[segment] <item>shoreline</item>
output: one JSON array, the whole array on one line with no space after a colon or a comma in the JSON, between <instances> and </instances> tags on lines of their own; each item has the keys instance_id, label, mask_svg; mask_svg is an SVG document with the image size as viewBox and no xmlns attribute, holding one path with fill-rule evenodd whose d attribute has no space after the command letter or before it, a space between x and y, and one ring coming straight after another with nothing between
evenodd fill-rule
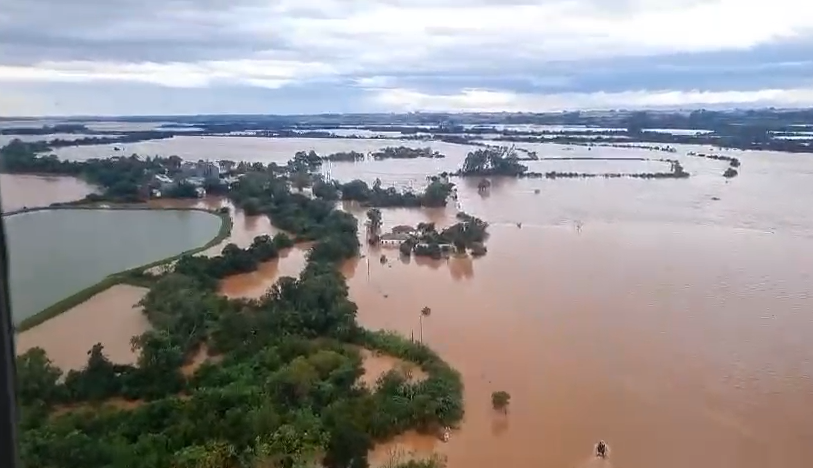
<instances>
[{"instance_id":1,"label":"shoreline","mask_svg":"<svg viewBox=\"0 0 813 468\"><path fill-rule=\"evenodd\" d=\"M91 205L77 205L25 208L2 214L2 218L10 216L40 211L55 210L106 210L129 211L151 210L162 211L198 211L207 213L217 216L221 219L221 225L217 234L205 244L156 261L141 265L109 275L93 285L86 287L19 322L14 328L16 333L26 331L55 317L86 301L95 295L106 290L115 285L125 283L130 283L140 286L144 286L132 281L131 275L175 260L185 255L193 255L210 248L228 238L231 234L233 226L233 220L230 213L198 207L160 207L145 205L110 205L106 207L102 207L97 204Z\"/></svg>"}]
</instances>

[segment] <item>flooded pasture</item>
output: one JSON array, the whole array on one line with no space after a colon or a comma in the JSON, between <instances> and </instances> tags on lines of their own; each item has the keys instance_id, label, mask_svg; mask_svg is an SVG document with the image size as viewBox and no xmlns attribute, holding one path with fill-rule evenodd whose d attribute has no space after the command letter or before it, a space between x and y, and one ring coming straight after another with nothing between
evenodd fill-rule
<instances>
[{"instance_id":1,"label":"flooded pasture","mask_svg":"<svg viewBox=\"0 0 813 468\"><path fill-rule=\"evenodd\" d=\"M446 444L432 437L407 434L377 448L370 460L379 466L396 450L443 453L451 468L592 466L590 451L599 438L612 446L612 467L642 468L809 466L813 433L813 348L810 344L813 320L807 312L813 307L813 215L808 202L813 196L813 155L731 151L742 163L739 176L728 181L721 176L727 163L688 156L689 151L710 152L708 148L678 146L676 153L631 149L528 144L540 157L677 158L693 176L686 180L591 179L587 180L537 180L493 179L491 189L478 193L476 180L458 180L458 205L439 210L382 209L384 228L424 221L451 224L458 208L491 222L488 255L480 259L402 260L394 250L363 249L366 256L345 265L351 297L359 306L358 320L366 327L396 330L407 336L420 336L460 371L464 377L467 416ZM347 150L365 151L394 144L386 141L332 140L274 139L234 138L220 146L212 142L180 144L177 138L159 143L170 150L142 153L284 162L296 151L313 149L322 154ZM469 149L453 145L446 151L447 159L330 163L329 172L336 178L382 179L385 184L416 185L440 170L456 170ZM297 274L306 251L295 249L275 263L221 285L225 295L257 297L282 274ZM266 220L237 214L234 226L234 241L245 246L256 234L275 232ZM507 416L491 409L490 394L498 389L512 394ZM351 205L344 208L363 218L363 210ZM431 316L419 319L423 306L432 308ZM389 258L384 265L377 260L382 252Z\"/></svg>"},{"instance_id":2,"label":"flooded pasture","mask_svg":"<svg viewBox=\"0 0 813 468\"><path fill-rule=\"evenodd\" d=\"M82 369L87 363L87 352L97 343L102 343L105 354L114 364L135 364L137 355L130 346L130 338L149 330L149 323L138 303L146 294L148 289L123 284L117 285L94 296L87 301L42 324L18 334L16 338L17 353L21 354L33 347L43 348L55 365L64 371Z\"/></svg>"},{"instance_id":3,"label":"flooded pasture","mask_svg":"<svg viewBox=\"0 0 813 468\"><path fill-rule=\"evenodd\" d=\"M67 202L81 199L94 192L94 187L76 178L71 177L53 176L25 175L0 174L0 197L2 201L2 211L5 213L25 208L30 208L48 206L53 203L62 202Z\"/></svg>"}]
</instances>

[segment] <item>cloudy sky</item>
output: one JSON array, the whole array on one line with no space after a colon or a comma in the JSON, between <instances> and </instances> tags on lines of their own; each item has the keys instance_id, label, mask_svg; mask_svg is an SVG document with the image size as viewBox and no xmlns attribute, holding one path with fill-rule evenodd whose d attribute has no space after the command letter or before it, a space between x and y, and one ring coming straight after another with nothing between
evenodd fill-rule
<instances>
[{"instance_id":1,"label":"cloudy sky","mask_svg":"<svg viewBox=\"0 0 813 468\"><path fill-rule=\"evenodd\" d=\"M0 9L0 115L91 115L225 113L291 113L437 110L452 111L535 111L653 107L768 106L813 106L813 3L795 0L4 0Z\"/></svg>"}]
</instances>

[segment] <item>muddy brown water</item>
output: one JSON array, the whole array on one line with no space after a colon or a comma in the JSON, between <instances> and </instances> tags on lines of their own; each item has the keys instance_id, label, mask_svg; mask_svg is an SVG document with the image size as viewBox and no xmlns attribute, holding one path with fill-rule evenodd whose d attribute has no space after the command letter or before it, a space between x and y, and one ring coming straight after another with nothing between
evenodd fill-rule
<instances>
[{"instance_id":1,"label":"muddy brown water","mask_svg":"<svg viewBox=\"0 0 813 468\"><path fill-rule=\"evenodd\" d=\"M67 202L83 198L95 190L92 186L78 179L70 177L0 174L0 196L2 196L2 208L3 212L15 211L26 207L30 208L47 206L56 202Z\"/></svg>"},{"instance_id":2,"label":"muddy brown water","mask_svg":"<svg viewBox=\"0 0 813 468\"><path fill-rule=\"evenodd\" d=\"M33 347L42 347L54 363L64 371L82 369L87 364L87 352L97 343L101 343L107 356L112 362L122 364L135 364L138 355L131 348L130 339L134 336L149 330L149 323L138 304L148 290L144 288L127 285L117 285L96 295L87 301L42 324L16 335L16 347L19 354Z\"/></svg>"},{"instance_id":3,"label":"muddy brown water","mask_svg":"<svg viewBox=\"0 0 813 468\"><path fill-rule=\"evenodd\" d=\"M570 155L679 157L693 177L683 181L610 180L495 180L488 193L478 194L474 181L459 181L459 207L492 223L487 257L400 261L395 250L374 250L344 266L353 300L359 305L359 320L366 327L392 329L407 335L420 335L420 309L428 305L433 314L423 319L423 339L461 371L466 387L466 418L448 443L410 433L375 449L373 462L383 462L391 451L405 447L425 454L435 450L447 456L450 468L597 466L590 456L597 439L607 440L612 450L612 467L707 468L807 467L813 452L808 442L813 438L813 315L813 212L808 205L813 196L813 156L754 152L731 152L744 162L737 179L723 180L724 163L687 157L684 152L709 148L680 147L677 156L634 150L576 148L564 154L558 145L535 145L540 155ZM442 162L391 161L331 166L335 175L411 185L418 184L437 167L461 161L457 152ZM254 274L222 284L227 296L258 296L282 274L296 274L304 263L304 253L294 252ZM453 223L454 206L443 210L383 210L385 228L424 221ZM274 233L267 221L237 215L234 236L239 245L260 233ZM505 389L513 396L507 417L491 410L490 393ZM385 265L377 261L382 251L389 259ZM260 149L248 159L262 160Z\"/></svg>"}]
</instances>

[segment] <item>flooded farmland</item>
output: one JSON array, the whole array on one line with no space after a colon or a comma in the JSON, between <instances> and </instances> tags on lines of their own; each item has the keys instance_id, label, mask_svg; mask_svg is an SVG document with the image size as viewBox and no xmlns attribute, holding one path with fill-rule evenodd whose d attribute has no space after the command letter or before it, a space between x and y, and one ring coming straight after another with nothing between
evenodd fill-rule
<instances>
[{"instance_id":1,"label":"flooded farmland","mask_svg":"<svg viewBox=\"0 0 813 468\"><path fill-rule=\"evenodd\" d=\"M81 199L94 191L94 187L78 179L72 177L0 174L0 196L2 200L2 211L5 213L21 209L47 206L53 203L71 201Z\"/></svg>"},{"instance_id":2,"label":"flooded farmland","mask_svg":"<svg viewBox=\"0 0 813 468\"><path fill-rule=\"evenodd\" d=\"M451 224L458 208L492 223L486 257L402 261L395 250L365 250L366 257L345 265L351 297L359 306L359 320L366 327L392 329L411 337L421 334L420 309L428 305L433 315L422 320L422 338L462 373L466 387L467 418L447 443L408 434L394 444L424 453L435 450L447 456L450 468L535 467L579 467L588 462L594 441L605 438L612 448L613 466L635 468L809 466L813 433L813 321L808 312L813 306L813 214L808 205L813 196L813 155L731 151L742 163L739 176L728 181L721 176L726 163L687 156L688 151L709 152L709 148L677 147L675 154L638 149L565 147L559 145L527 144L542 157L597 157L597 172L634 163L602 160L628 158L677 158L693 176L686 180L595 179L583 180L494 180L488 192L477 191L478 180L458 180L458 205L441 210L383 209L384 228L427 221ZM365 152L401 142L389 141L224 138L199 143L199 137L177 137L172 140L140 143L124 152L284 163L295 151L313 149L321 154L353 150ZM329 164L330 175L340 180L380 178L385 185L420 186L430 174L458 168L469 148L432 142L448 158ZM249 275L225 281L221 286L225 295L257 297L281 275L296 275L304 261L305 250L297 250ZM267 220L236 213L233 237L238 244L250 242L254 235L274 232ZM491 410L490 393L502 389L512 394L510 412L505 418ZM90 148L70 148L72 158L99 156ZM383 460L392 447L380 446L373 460ZM618 170L650 170L648 163ZM348 205L347 209L362 218L363 211ZM385 265L377 261L382 252L389 258Z\"/></svg>"}]
</instances>

